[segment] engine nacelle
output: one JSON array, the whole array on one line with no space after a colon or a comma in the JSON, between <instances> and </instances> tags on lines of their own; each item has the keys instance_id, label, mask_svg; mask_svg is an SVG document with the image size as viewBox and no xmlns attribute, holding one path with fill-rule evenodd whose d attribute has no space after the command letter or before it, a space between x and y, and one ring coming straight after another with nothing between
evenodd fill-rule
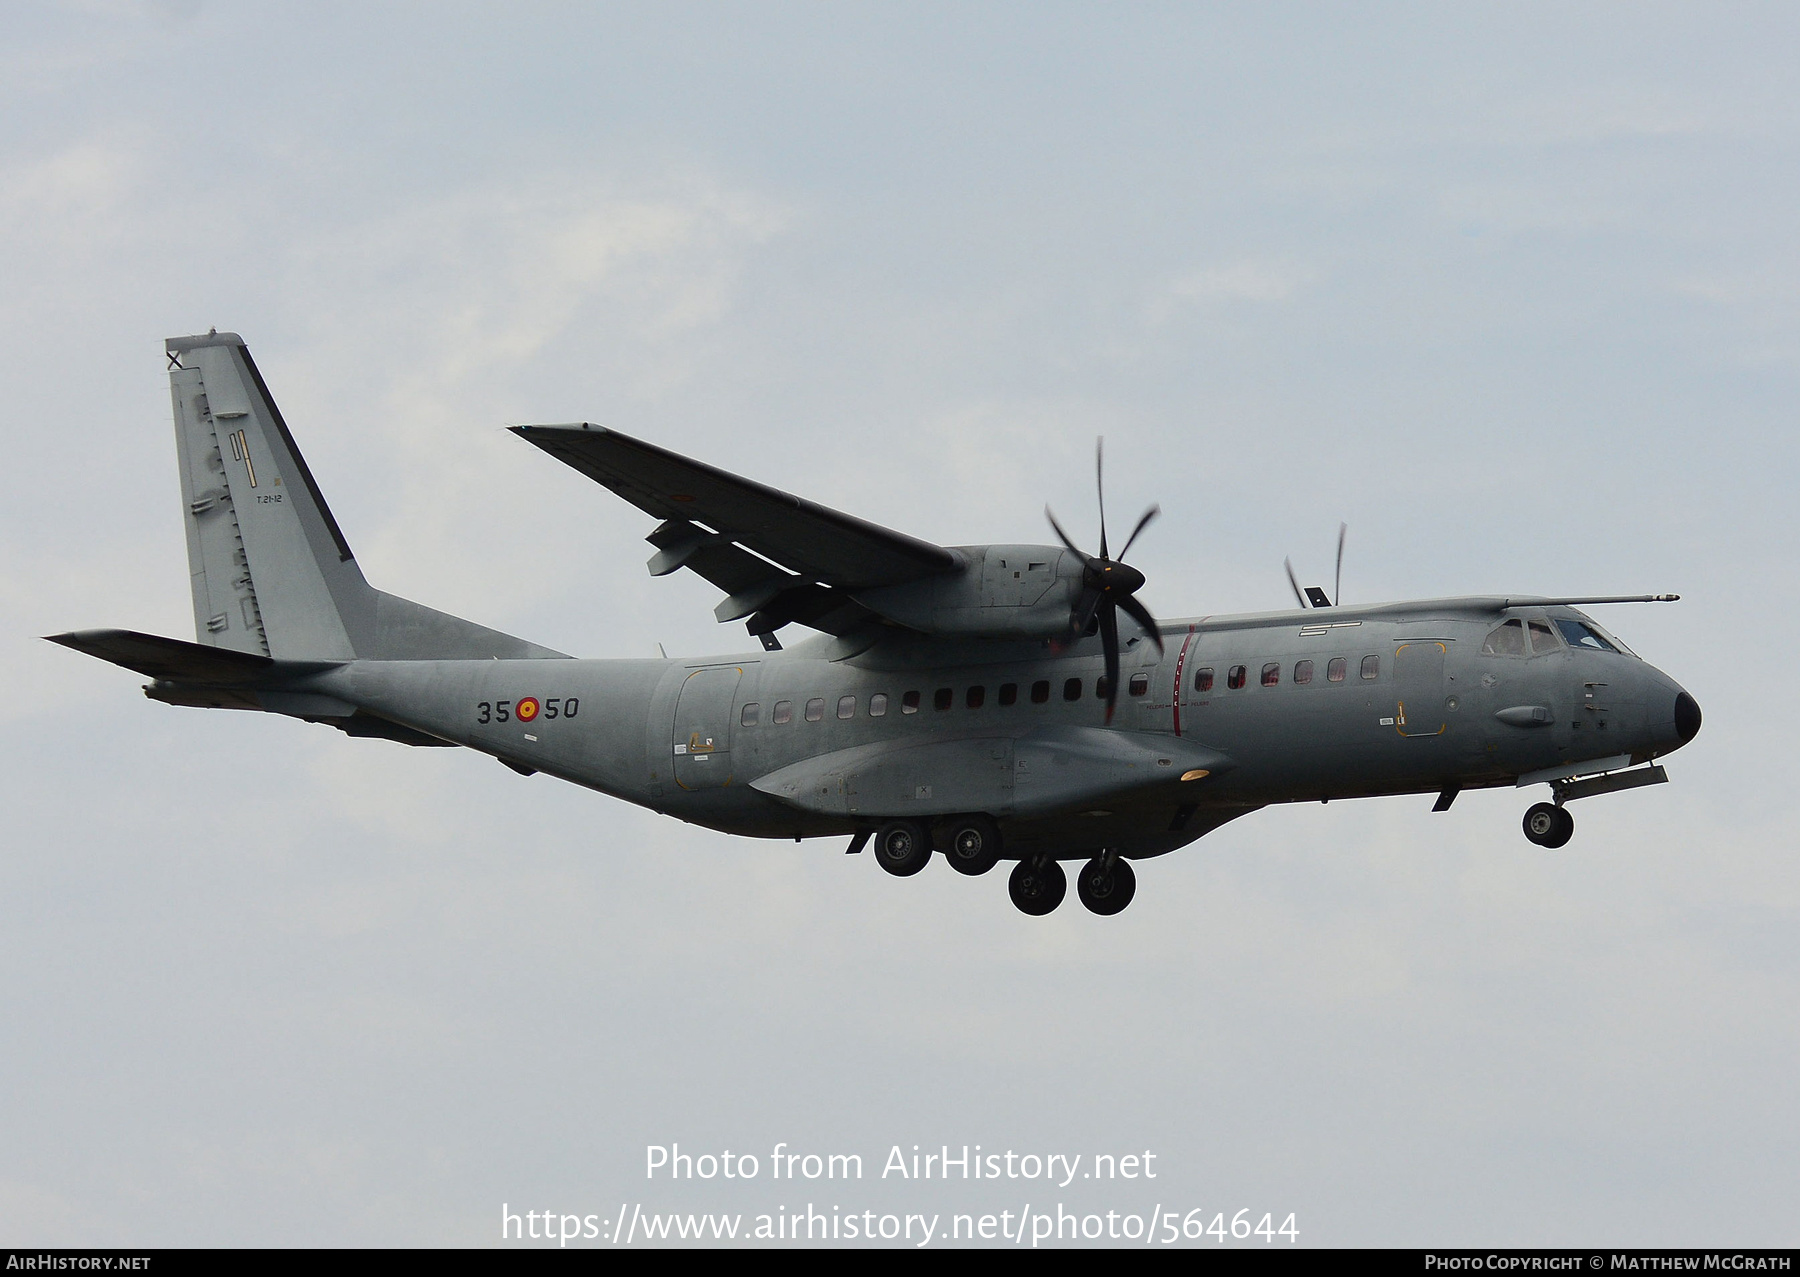
<instances>
[{"instance_id":1,"label":"engine nacelle","mask_svg":"<svg viewBox=\"0 0 1800 1277\"><path fill-rule=\"evenodd\" d=\"M927 634L1016 638L1053 638L1065 633L1081 582L1083 564L1063 548L1039 545L991 545L953 548L966 564L961 572L854 593L855 601L902 626Z\"/></svg>"}]
</instances>

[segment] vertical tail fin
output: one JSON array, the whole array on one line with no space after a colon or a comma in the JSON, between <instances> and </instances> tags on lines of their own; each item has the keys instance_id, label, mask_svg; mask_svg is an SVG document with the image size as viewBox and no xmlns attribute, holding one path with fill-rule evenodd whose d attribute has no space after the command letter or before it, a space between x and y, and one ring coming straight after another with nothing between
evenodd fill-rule
<instances>
[{"instance_id":1,"label":"vertical tail fin","mask_svg":"<svg viewBox=\"0 0 1800 1277\"><path fill-rule=\"evenodd\" d=\"M167 340L197 636L200 644L284 660L531 658L561 656L552 651L373 589L368 585L241 337L218 332Z\"/></svg>"},{"instance_id":2,"label":"vertical tail fin","mask_svg":"<svg viewBox=\"0 0 1800 1277\"><path fill-rule=\"evenodd\" d=\"M283 659L353 659L356 653L345 623L345 610L356 611L368 587L242 340L234 333L216 333L167 341L197 629L200 643Z\"/></svg>"}]
</instances>

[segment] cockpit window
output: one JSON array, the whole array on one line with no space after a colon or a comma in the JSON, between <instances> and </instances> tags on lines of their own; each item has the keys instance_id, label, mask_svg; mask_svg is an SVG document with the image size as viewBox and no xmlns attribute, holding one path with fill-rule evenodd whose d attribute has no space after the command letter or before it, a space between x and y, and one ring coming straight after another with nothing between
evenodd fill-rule
<instances>
[{"instance_id":1,"label":"cockpit window","mask_svg":"<svg viewBox=\"0 0 1800 1277\"><path fill-rule=\"evenodd\" d=\"M1534 656L1553 652L1557 650L1557 643L1553 632L1547 623L1534 620L1528 623L1529 634L1532 653Z\"/></svg>"},{"instance_id":2,"label":"cockpit window","mask_svg":"<svg viewBox=\"0 0 1800 1277\"><path fill-rule=\"evenodd\" d=\"M1489 634L1481 649L1484 654L1513 655L1526 655L1526 640L1523 622L1517 619L1507 621Z\"/></svg>"},{"instance_id":3,"label":"cockpit window","mask_svg":"<svg viewBox=\"0 0 1800 1277\"><path fill-rule=\"evenodd\" d=\"M1619 649L1605 638L1593 627L1581 621L1569 618L1557 618L1555 624L1572 647L1583 650L1612 652L1617 653Z\"/></svg>"}]
</instances>

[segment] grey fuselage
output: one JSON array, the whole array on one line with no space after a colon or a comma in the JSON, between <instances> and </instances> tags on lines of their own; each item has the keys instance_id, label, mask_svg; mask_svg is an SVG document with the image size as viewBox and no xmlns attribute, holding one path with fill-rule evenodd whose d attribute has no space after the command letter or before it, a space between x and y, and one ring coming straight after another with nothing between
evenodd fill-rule
<instances>
[{"instance_id":1,"label":"grey fuselage","mask_svg":"<svg viewBox=\"0 0 1800 1277\"><path fill-rule=\"evenodd\" d=\"M1116 715L1106 727L1098 640L1084 639L1059 652L1043 641L928 639L901 633L850 656L828 638L783 651L705 660L353 660L264 697L268 707L308 717L358 710L702 826L749 837L796 838L852 833L898 816L984 811L1001 821L1008 855L1086 856L1105 846L1135 858L1170 852L1235 817L1267 804L1511 785L1523 774L1620 754L1640 762L1681 746L1677 683L1633 654L1575 647L1561 637L1538 655L1483 652L1484 640L1505 619L1586 619L1573 608L1476 598L1165 621L1163 651L1141 634L1126 643ZM1082 743L1128 742L1160 782L1085 799L1077 783L1059 804L1058 766L1071 781L1082 773ZM779 774L798 778L784 789L761 782ZM879 775L858 759L883 758Z\"/></svg>"}]
</instances>

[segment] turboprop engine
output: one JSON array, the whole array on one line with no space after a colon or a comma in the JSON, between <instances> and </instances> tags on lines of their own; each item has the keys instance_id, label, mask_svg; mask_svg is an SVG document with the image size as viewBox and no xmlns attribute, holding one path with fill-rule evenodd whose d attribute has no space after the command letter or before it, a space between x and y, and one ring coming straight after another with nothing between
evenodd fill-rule
<instances>
[{"instance_id":1,"label":"turboprop engine","mask_svg":"<svg viewBox=\"0 0 1800 1277\"><path fill-rule=\"evenodd\" d=\"M966 565L960 572L860 591L853 596L859 604L895 623L923 633L948 636L1051 639L1065 637L1083 579L1084 565L1060 547L1036 545L992 545L952 548Z\"/></svg>"}]
</instances>

